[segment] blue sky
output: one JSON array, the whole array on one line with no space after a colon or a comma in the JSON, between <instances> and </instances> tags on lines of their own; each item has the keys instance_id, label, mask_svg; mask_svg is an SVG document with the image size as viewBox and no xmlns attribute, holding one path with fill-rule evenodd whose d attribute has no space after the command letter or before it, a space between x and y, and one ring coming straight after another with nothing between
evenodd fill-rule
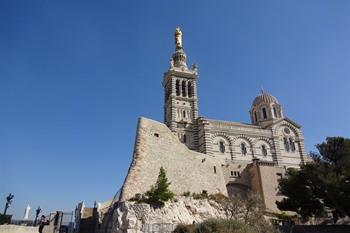
<instances>
[{"instance_id":1,"label":"blue sky","mask_svg":"<svg viewBox=\"0 0 350 233\"><path fill-rule=\"evenodd\" d=\"M254 98L259 92L260 86L277 97L283 106L285 115L302 125L308 151L315 150L314 145L321 142L328 136L339 136L350 137L349 109L350 69L350 0L271 1L252 0L204 1L58 1L39 0L34 1L5 0L0 2L0 158L0 211L2 211L6 195L11 191L16 196L9 212L22 219L25 206L29 203L32 207L31 218L39 204L45 213L54 210L73 210L76 203L83 200L89 205L93 205L93 200L102 201L110 199L121 186L131 160L137 120L140 115L162 121L163 92L161 84L162 76L168 67L170 56L174 50L173 33L176 26L181 25L183 33L183 44L190 64L198 63L200 75L198 87L200 115L211 118L243 122L249 122L249 109Z\"/></svg>"}]
</instances>

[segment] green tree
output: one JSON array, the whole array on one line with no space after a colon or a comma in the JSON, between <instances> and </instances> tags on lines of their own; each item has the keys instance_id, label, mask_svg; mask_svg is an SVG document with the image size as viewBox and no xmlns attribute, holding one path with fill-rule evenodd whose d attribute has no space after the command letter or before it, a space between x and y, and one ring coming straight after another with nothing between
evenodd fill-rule
<instances>
[{"instance_id":1,"label":"green tree","mask_svg":"<svg viewBox=\"0 0 350 233\"><path fill-rule=\"evenodd\" d=\"M300 170L293 169L289 169L286 177L280 180L279 186L280 192L286 197L276 204L280 210L288 210L297 212L305 221L310 217L319 217L324 215L328 211L332 211L335 220L339 217L350 216L350 139L339 137L328 137L325 142L315 145L320 153L312 153L313 162L303 165Z\"/></svg>"},{"instance_id":2,"label":"green tree","mask_svg":"<svg viewBox=\"0 0 350 233\"><path fill-rule=\"evenodd\" d=\"M162 167L161 166L159 173L158 178L155 185L151 186L151 189L145 193L146 197L147 197L146 201L151 204L155 205L164 206L164 202L168 201L174 197L174 193L169 190L169 185L171 184L168 180L166 176L166 172L164 168Z\"/></svg>"}]
</instances>

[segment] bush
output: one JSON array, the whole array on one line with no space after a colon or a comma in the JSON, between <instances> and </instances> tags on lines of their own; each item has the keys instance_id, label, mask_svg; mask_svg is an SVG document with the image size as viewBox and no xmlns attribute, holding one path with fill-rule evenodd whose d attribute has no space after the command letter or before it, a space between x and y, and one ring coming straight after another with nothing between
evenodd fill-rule
<instances>
[{"instance_id":1,"label":"bush","mask_svg":"<svg viewBox=\"0 0 350 233\"><path fill-rule=\"evenodd\" d=\"M195 193L192 194L192 197L195 199L208 199L208 194L206 190L203 190L202 193L197 194Z\"/></svg>"},{"instance_id":2,"label":"bush","mask_svg":"<svg viewBox=\"0 0 350 233\"><path fill-rule=\"evenodd\" d=\"M245 225L240 222L235 220L217 219L210 219L198 224L188 225L180 225L176 228L174 232L177 233L260 233L260 231L255 228L248 225Z\"/></svg>"},{"instance_id":3,"label":"bush","mask_svg":"<svg viewBox=\"0 0 350 233\"><path fill-rule=\"evenodd\" d=\"M194 226L196 225L187 225L181 224L177 226L174 232L175 233L192 233L194 229Z\"/></svg>"},{"instance_id":4,"label":"bush","mask_svg":"<svg viewBox=\"0 0 350 233\"><path fill-rule=\"evenodd\" d=\"M209 195L209 200L213 200L218 203L220 204L224 204L229 201L229 198L223 194L221 193L215 193L217 194L213 194Z\"/></svg>"},{"instance_id":5,"label":"bush","mask_svg":"<svg viewBox=\"0 0 350 233\"><path fill-rule=\"evenodd\" d=\"M189 197L191 194L191 192L187 191L188 192L184 192L182 195L182 196Z\"/></svg>"},{"instance_id":6,"label":"bush","mask_svg":"<svg viewBox=\"0 0 350 233\"><path fill-rule=\"evenodd\" d=\"M0 225L6 224L10 224L11 222L12 215L5 215L0 213Z\"/></svg>"},{"instance_id":7,"label":"bush","mask_svg":"<svg viewBox=\"0 0 350 233\"><path fill-rule=\"evenodd\" d=\"M224 233L228 232L233 233L249 232L247 228L249 227L245 226L237 221L230 220L216 219L210 219L202 223L197 225L194 230L193 232L196 233Z\"/></svg>"}]
</instances>

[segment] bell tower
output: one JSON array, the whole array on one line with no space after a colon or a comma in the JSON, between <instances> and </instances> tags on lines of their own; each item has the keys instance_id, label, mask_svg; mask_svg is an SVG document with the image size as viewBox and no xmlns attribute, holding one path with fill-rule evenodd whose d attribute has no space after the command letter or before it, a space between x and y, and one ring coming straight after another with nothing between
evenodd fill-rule
<instances>
[{"instance_id":1,"label":"bell tower","mask_svg":"<svg viewBox=\"0 0 350 233\"><path fill-rule=\"evenodd\" d=\"M164 75L163 81L164 95L164 123L174 132L178 135L179 139L191 149L196 150L196 146L197 142L196 137L196 120L198 117L197 78L198 80L198 69L195 64L189 69L186 62L186 55L182 46L182 33L179 27L177 27L174 34L175 40L175 51L170 60L170 65L168 70Z\"/></svg>"}]
</instances>

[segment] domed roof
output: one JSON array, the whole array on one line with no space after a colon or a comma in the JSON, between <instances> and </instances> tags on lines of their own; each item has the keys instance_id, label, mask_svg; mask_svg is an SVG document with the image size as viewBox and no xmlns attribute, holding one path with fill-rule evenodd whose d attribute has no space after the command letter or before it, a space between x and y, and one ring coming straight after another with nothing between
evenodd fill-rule
<instances>
[{"instance_id":1,"label":"domed roof","mask_svg":"<svg viewBox=\"0 0 350 233\"><path fill-rule=\"evenodd\" d=\"M261 94L256 97L253 102L253 106L257 106L261 104L262 103L270 104L273 103L279 104L278 100L277 99L277 98L270 94L263 91L262 90Z\"/></svg>"}]
</instances>

